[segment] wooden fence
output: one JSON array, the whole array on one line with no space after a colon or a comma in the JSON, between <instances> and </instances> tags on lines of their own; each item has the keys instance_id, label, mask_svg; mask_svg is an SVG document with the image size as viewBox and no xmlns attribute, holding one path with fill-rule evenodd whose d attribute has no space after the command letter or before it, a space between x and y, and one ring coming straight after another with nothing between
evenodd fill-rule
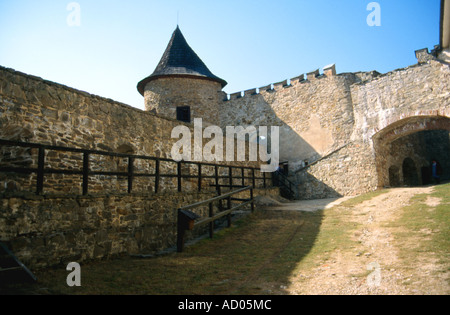
<instances>
[{"instance_id":1,"label":"wooden fence","mask_svg":"<svg viewBox=\"0 0 450 315\"><path fill-rule=\"evenodd\" d=\"M209 234L210 238L213 238L214 232L214 225L215 221L226 216L228 220L228 227L231 227L231 214L235 211L243 208L244 206L251 205L251 211L254 212L255 208L254 201L253 187L249 186L250 187L244 187L234 191L220 195L220 196L193 204L178 209L177 248L177 252L182 252L184 248L185 238L185 231L192 230L196 227L209 224ZM209 217L205 218L201 218L196 214L190 211L196 208L202 207L207 205L209 208ZM248 199L242 198L237 198L232 196L245 192L246 191L250 191L250 196ZM214 203L218 203L218 213L214 214ZM235 206L232 206L232 201L237 201L242 202ZM222 200L227 200L227 207L223 207Z\"/></svg>"},{"instance_id":2,"label":"wooden fence","mask_svg":"<svg viewBox=\"0 0 450 315\"><path fill-rule=\"evenodd\" d=\"M216 186L218 190L222 187L227 187L231 190L237 186L248 186L266 188L272 186L272 174L262 173L259 169L251 167L225 165L197 162L183 161L179 162L169 159L138 155L124 154L101 151L20 142L0 139L0 147L3 153L14 150L14 148L23 148L31 150L37 150L37 158L33 159L30 153L31 160L23 165L15 165L14 160L8 161L2 160L2 155L0 151L0 173L6 174L6 179L14 179L15 174L35 174L34 192L39 195L43 194L46 183L46 176L53 174L74 175L81 177L82 195L87 195L91 192L92 177L97 176L127 178L126 191L130 193L134 192L134 184L137 178L146 178L152 182L154 194L160 192L162 179L169 178L176 180L176 188L179 193L183 191L183 180L195 181L199 192L204 188L203 180L209 179L213 184L207 186ZM102 157L119 158L125 162L121 171L106 171L99 167L92 168L93 161ZM69 167L65 165L48 165L50 151L54 154L59 153L67 153L78 154L79 163L72 163ZM143 171L136 168L136 161L152 161L153 165L152 170ZM169 174L162 171L162 163L171 164L176 173ZM207 168L213 169L215 174L207 174L203 170ZM189 174L183 173L183 167L190 170ZM260 172L260 176L255 175Z\"/></svg>"}]
</instances>

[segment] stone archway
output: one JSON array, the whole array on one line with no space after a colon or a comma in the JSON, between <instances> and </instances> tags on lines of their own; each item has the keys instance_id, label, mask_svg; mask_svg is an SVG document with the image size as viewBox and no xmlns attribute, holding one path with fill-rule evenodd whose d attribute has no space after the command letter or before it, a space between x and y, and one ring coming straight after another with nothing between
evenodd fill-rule
<instances>
[{"instance_id":1,"label":"stone archway","mask_svg":"<svg viewBox=\"0 0 450 315\"><path fill-rule=\"evenodd\" d=\"M413 116L395 122L381 130L372 137L375 152L375 156L379 187L394 186L398 185L395 166L399 171L401 168L400 184L409 185L419 185L427 183L427 172L431 160L436 153L444 160L443 164L446 165L448 179L450 179L450 118L441 116Z\"/></svg>"}]
</instances>

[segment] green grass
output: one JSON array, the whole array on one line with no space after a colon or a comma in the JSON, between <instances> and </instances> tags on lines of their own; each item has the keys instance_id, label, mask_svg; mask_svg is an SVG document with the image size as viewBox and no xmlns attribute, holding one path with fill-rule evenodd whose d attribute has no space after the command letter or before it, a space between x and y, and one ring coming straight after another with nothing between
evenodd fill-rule
<instances>
[{"instance_id":1,"label":"green grass","mask_svg":"<svg viewBox=\"0 0 450 315\"><path fill-rule=\"evenodd\" d=\"M405 262L410 261L414 261L417 254L433 255L438 259L441 264L448 264L450 256L450 191L450 184L435 187L435 191L430 195L426 194L415 196L412 200L412 204L403 209L401 217L397 220L388 225L391 227L397 227L398 231L395 234L400 250L400 256ZM427 199L430 197L440 199L440 204L436 206L427 205Z\"/></svg>"}]
</instances>

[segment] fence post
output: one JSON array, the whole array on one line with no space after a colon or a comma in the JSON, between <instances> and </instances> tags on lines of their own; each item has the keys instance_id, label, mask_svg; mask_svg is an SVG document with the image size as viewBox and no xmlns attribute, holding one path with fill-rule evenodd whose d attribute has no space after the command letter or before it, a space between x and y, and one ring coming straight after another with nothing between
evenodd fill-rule
<instances>
[{"instance_id":1,"label":"fence post","mask_svg":"<svg viewBox=\"0 0 450 315\"><path fill-rule=\"evenodd\" d=\"M128 192L129 194L132 192L133 188L134 170L134 159L133 157L129 157L128 160Z\"/></svg>"},{"instance_id":2,"label":"fence post","mask_svg":"<svg viewBox=\"0 0 450 315\"><path fill-rule=\"evenodd\" d=\"M83 185L82 183L83 189L83 195L87 195L88 194L88 190L89 172L89 160L90 154L86 152L84 153L83 154Z\"/></svg>"},{"instance_id":3,"label":"fence post","mask_svg":"<svg viewBox=\"0 0 450 315\"><path fill-rule=\"evenodd\" d=\"M215 176L216 190L218 190L219 192L219 196L220 194L219 177L218 172L218 165L215 165Z\"/></svg>"},{"instance_id":4,"label":"fence post","mask_svg":"<svg viewBox=\"0 0 450 315\"><path fill-rule=\"evenodd\" d=\"M242 185L244 188L245 184L245 171L244 167L241 168L242 180Z\"/></svg>"},{"instance_id":5,"label":"fence post","mask_svg":"<svg viewBox=\"0 0 450 315\"><path fill-rule=\"evenodd\" d=\"M199 162L198 167L198 191L201 192L202 188L202 166Z\"/></svg>"},{"instance_id":6,"label":"fence post","mask_svg":"<svg viewBox=\"0 0 450 315\"><path fill-rule=\"evenodd\" d=\"M183 163L179 162L177 164L177 169L178 185L178 192L182 192L182 164Z\"/></svg>"},{"instance_id":7,"label":"fence post","mask_svg":"<svg viewBox=\"0 0 450 315\"><path fill-rule=\"evenodd\" d=\"M231 197L230 195L227 199L228 209L226 210L230 210L232 208L232 204ZM227 216L228 225L229 229L231 226L231 213Z\"/></svg>"},{"instance_id":8,"label":"fence post","mask_svg":"<svg viewBox=\"0 0 450 315\"><path fill-rule=\"evenodd\" d=\"M42 194L43 190L44 180L44 174L45 154L45 150L43 147L39 147L38 158L38 162L37 181L37 187L36 194Z\"/></svg>"},{"instance_id":9,"label":"fence post","mask_svg":"<svg viewBox=\"0 0 450 315\"><path fill-rule=\"evenodd\" d=\"M230 191L232 190L233 186L233 169L230 165L229 170L229 183Z\"/></svg>"},{"instance_id":10,"label":"fence post","mask_svg":"<svg viewBox=\"0 0 450 315\"><path fill-rule=\"evenodd\" d=\"M177 221L177 252L180 253L183 251L184 245L184 238L185 230L184 226L182 226L181 212L180 209L176 212L178 212Z\"/></svg>"},{"instance_id":11,"label":"fence post","mask_svg":"<svg viewBox=\"0 0 450 315\"><path fill-rule=\"evenodd\" d=\"M253 188L256 187L255 171L255 170L254 168L250 169L252 170L252 184Z\"/></svg>"},{"instance_id":12,"label":"fence post","mask_svg":"<svg viewBox=\"0 0 450 315\"><path fill-rule=\"evenodd\" d=\"M250 190L250 197L252 201L251 204L251 211L253 214L255 210L254 197L253 186Z\"/></svg>"},{"instance_id":13,"label":"fence post","mask_svg":"<svg viewBox=\"0 0 450 315\"><path fill-rule=\"evenodd\" d=\"M157 193L159 192L160 176L160 160L158 159L156 159L155 172L155 193Z\"/></svg>"},{"instance_id":14,"label":"fence post","mask_svg":"<svg viewBox=\"0 0 450 315\"><path fill-rule=\"evenodd\" d=\"M214 234L214 221L211 221L209 224L209 234L211 239L213 238ZM213 202L209 203L209 217L213 218L213 203L211 203Z\"/></svg>"}]
</instances>

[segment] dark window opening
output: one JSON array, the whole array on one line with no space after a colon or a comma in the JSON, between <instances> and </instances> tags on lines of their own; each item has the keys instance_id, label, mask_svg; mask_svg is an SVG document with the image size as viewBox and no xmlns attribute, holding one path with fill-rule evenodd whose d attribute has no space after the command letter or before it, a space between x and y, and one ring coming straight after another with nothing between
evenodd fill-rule
<instances>
[{"instance_id":1,"label":"dark window opening","mask_svg":"<svg viewBox=\"0 0 450 315\"><path fill-rule=\"evenodd\" d=\"M191 114L190 107L186 106L187 107L177 107L177 120L180 121L188 123L192 122L191 121Z\"/></svg>"}]
</instances>

